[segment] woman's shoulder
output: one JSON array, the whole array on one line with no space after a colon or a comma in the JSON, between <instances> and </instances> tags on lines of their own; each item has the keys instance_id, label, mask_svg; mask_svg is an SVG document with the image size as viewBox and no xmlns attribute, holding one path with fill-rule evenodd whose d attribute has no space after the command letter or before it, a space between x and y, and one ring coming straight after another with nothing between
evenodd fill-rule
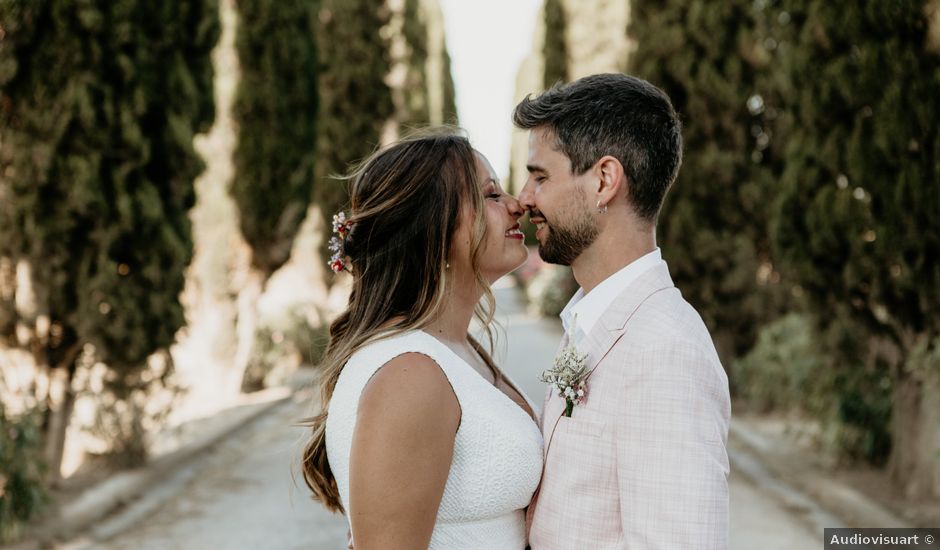
<instances>
[{"instance_id":1,"label":"woman's shoulder","mask_svg":"<svg viewBox=\"0 0 940 550\"><path fill-rule=\"evenodd\" d=\"M433 339L421 331L408 331L369 343L355 352L344 368L337 385L338 393L359 404L355 407L359 409L391 411L410 408L413 413L419 410L455 410L459 419L459 406L445 369L441 364Z\"/></svg>"},{"instance_id":2,"label":"woman's shoulder","mask_svg":"<svg viewBox=\"0 0 940 550\"><path fill-rule=\"evenodd\" d=\"M405 352L394 357L382 365L366 384L361 394L360 409L366 403L370 403L379 410L393 410L399 408L410 409L419 411L423 409L440 411L442 407L452 407L457 405L456 397L446 375L435 360L421 352Z\"/></svg>"},{"instance_id":3,"label":"woman's shoulder","mask_svg":"<svg viewBox=\"0 0 940 550\"><path fill-rule=\"evenodd\" d=\"M439 353L434 339L420 330L408 330L403 332L381 337L362 346L351 355L347 364L373 363L380 367L397 356L406 353L420 353L436 360Z\"/></svg>"},{"instance_id":4,"label":"woman's shoulder","mask_svg":"<svg viewBox=\"0 0 940 550\"><path fill-rule=\"evenodd\" d=\"M373 377L375 373L394 360L404 355L420 354L425 357L419 361L429 366L437 366L444 370L443 357L434 339L425 333L418 330L409 330L400 333L384 336L365 344L352 353L343 368L338 381L338 387L347 388L356 393Z\"/></svg>"}]
</instances>

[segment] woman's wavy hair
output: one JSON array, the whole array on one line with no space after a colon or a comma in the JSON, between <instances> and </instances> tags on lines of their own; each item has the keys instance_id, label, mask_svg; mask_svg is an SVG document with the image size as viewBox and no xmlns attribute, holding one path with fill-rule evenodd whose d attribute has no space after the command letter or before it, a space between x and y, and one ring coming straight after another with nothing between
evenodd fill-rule
<instances>
[{"instance_id":1,"label":"woman's wavy hair","mask_svg":"<svg viewBox=\"0 0 940 550\"><path fill-rule=\"evenodd\" d=\"M451 128L437 128L402 140L377 152L363 162L351 175L351 207L347 217L353 223L344 247L352 278L352 286L347 309L330 325L330 340L321 366L319 412L301 422L313 430L303 453L301 466L305 481L317 499L333 512L343 512L336 482L327 458L325 428L329 404L340 373L353 353L368 343L410 330L423 328L440 313L445 299L445 288L448 275L448 257L462 212L469 212L474 223L471 247L471 265L485 296L474 312L486 332L492 350L493 338L491 330L495 301L488 282L479 271L479 254L486 232L483 203L473 149L469 141ZM468 334L469 341L499 379L499 373L486 350Z\"/></svg>"}]
</instances>

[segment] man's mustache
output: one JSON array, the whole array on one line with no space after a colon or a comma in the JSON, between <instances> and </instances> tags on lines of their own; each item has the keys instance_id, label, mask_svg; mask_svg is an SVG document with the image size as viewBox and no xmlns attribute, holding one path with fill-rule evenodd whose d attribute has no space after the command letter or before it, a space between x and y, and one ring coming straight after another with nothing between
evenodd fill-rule
<instances>
[{"instance_id":1,"label":"man's mustache","mask_svg":"<svg viewBox=\"0 0 940 550\"><path fill-rule=\"evenodd\" d=\"M540 210L536 209L527 209L528 217L528 222L533 223L531 218L540 218L546 222L548 222L544 215Z\"/></svg>"}]
</instances>

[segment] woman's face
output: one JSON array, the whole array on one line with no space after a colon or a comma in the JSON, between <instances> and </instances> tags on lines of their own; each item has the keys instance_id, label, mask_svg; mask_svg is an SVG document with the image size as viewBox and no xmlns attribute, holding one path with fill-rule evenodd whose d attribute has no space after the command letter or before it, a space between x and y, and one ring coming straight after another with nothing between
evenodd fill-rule
<instances>
[{"instance_id":1,"label":"woman's face","mask_svg":"<svg viewBox=\"0 0 940 550\"><path fill-rule=\"evenodd\" d=\"M478 187L483 199L484 218L486 226L486 232L478 253L480 271L486 280L491 283L523 264L527 257L528 251L524 244L524 237L518 221L523 212L518 200L504 192L490 163L482 154L475 152L475 159ZM458 269L468 273L472 272L470 250L473 234L474 216L466 208L462 214L456 233L450 261L452 269Z\"/></svg>"}]
</instances>

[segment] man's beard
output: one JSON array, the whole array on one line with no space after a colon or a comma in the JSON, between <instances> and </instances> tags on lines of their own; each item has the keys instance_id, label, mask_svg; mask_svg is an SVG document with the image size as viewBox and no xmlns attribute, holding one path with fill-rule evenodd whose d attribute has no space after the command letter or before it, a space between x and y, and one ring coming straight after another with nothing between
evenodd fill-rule
<instances>
[{"instance_id":1,"label":"man's beard","mask_svg":"<svg viewBox=\"0 0 940 550\"><path fill-rule=\"evenodd\" d=\"M539 255L545 262L568 266L581 255L583 251L595 241L599 233L597 226L589 213L583 211L574 217L571 224L566 226L549 224L544 241L539 243Z\"/></svg>"}]
</instances>

